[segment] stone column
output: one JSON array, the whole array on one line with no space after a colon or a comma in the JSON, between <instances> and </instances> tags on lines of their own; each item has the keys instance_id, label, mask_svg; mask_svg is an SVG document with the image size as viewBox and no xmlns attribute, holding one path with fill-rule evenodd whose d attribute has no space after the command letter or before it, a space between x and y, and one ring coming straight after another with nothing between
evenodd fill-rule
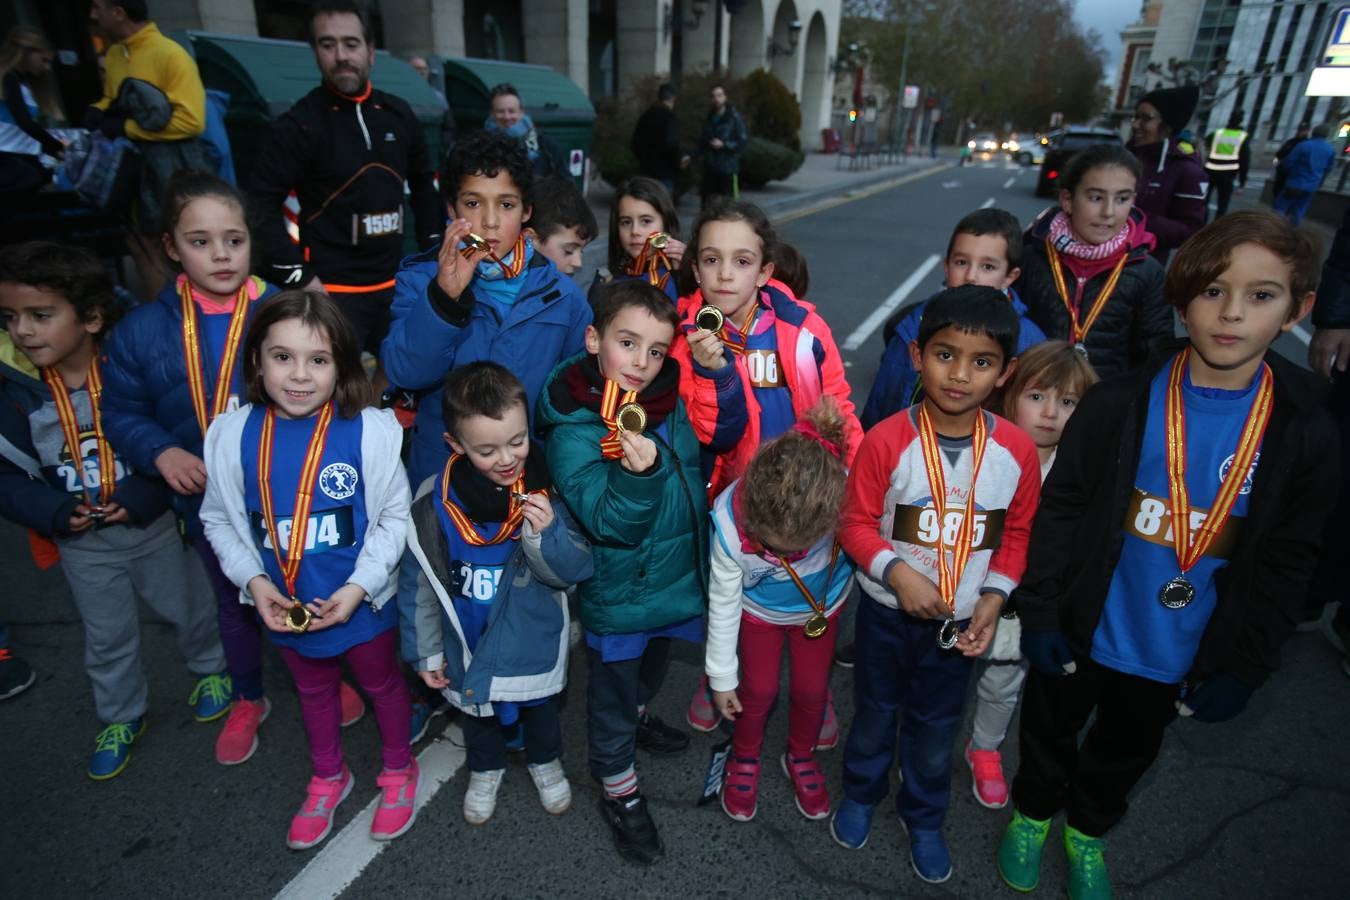
<instances>
[{"instance_id":1,"label":"stone column","mask_svg":"<svg viewBox=\"0 0 1350 900\"><path fill-rule=\"evenodd\" d=\"M587 0L531 0L522 6L525 58L528 63L547 65L569 78L585 92L588 85L588 58L589 10Z\"/></svg>"},{"instance_id":2,"label":"stone column","mask_svg":"<svg viewBox=\"0 0 1350 900\"><path fill-rule=\"evenodd\" d=\"M438 54L443 57L463 57L465 53L463 0L398 0L381 4L385 49L402 60L412 55Z\"/></svg>"},{"instance_id":3,"label":"stone column","mask_svg":"<svg viewBox=\"0 0 1350 900\"><path fill-rule=\"evenodd\" d=\"M617 85L620 92L628 91L639 78L655 73L669 73L671 50L669 32L665 27L667 3L647 0L617 0L616 15Z\"/></svg>"},{"instance_id":4,"label":"stone column","mask_svg":"<svg viewBox=\"0 0 1350 900\"><path fill-rule=\"evenodd\" d=\"M149 5L150 18L164 32L187 29L239 35L256 36L258 32L254 4L237 0L153 0Z\"/></svg>"}]
</instances>

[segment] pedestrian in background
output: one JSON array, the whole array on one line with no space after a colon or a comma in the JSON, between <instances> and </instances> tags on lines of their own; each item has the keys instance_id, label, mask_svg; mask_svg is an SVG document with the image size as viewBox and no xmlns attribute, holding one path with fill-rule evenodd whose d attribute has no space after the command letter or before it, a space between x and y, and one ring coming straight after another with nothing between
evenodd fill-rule
<instances>
[{"instance_id":1,"label":"pedestrian in background","mask_svg":"<svg viewBox=\"0 0 1350 900\"><path fill-rule=\"evenodd\" d=\"M490 133L500 133L517 140L528 155L531 170L534 176L567 175L567 164L562 151L552 139L538 130L530 116L523 111L522 100L516 87L509 83L500 83L490 90L490 113L484 124L484 129Z\"/></svg>"},{"instance_id":2,"label":"pedestrian in background","mask_svg":"<svg viewBox=\"0 0 1350 900\"><path fill-rule=\"evenodd\" d=\"M1139 160L1142 170L1133 204L1147 215L1147 229L1157 238L1153 256L1164 265L1170 253L1204 225L1206 220L1207 176L1192 147L1176 138L1193 115L1199 100L1199 88L1191 85L1152 91L1141 98L1131 122L1131 140L1127 146Z\"/></svg>"},{"instance_id":3,"label":"pedestrian in background","mask_svg":"<svg viewBox=\"0 0 1350 900\"><path fill-rule=\"evenodd\" d=\"M1242 113L1236 110L1232 115L1226 128L1217 129L1207 137L1207 155L1204 166L1210 181L1211 188L1210 192L1217 200L1214 217L1218 218L1227 212L1236 180L1239 192L1245 188L1250 164L1250 148L1248 132L1242 128Z\"/></svg>"},{"instance_id":4,"label":"pedestrian in background","mask_svg":"<svg viewBox=\"0 0 1350 900\"><path fill-rule=\"evenodd\" d=\"M1290 152L1300 143L1308 139L1310 135L1311 125L1307 122L1301 122L1297 127L1294 136L1282 144L1272 160L1276 168L1273 180L1273 188L1272 197L1278 196L1283 187L1285 176L1279 165L1280 161L1287 158Z\"/></svg>"},{"instance_id":5,"label":"pedestrian in background","mask_svg":"<svg viewBox=\"0 0 1350 900\"><path fill-rule=\"evenodd\" d=\"M702 159L701 206L706 209L722 199L735 199L739 194L737 180L740 156L748 140L746 125L739 113L729 101L724 87L719 84L712 87L710 96L712 105L705 120L699 143L694 154Z\"/></svg>"},{"instance_id":6,"label":"pedestrian in background","mask_svg":"<svg viewBox=\"0 0 1350 900\"><path fill-rule=\"evenodd\" d=\"M64 156L64 143L43 128L60 121L62 117L51 67L54 53L45 36L35 28L16 26L9 30L0 49L0 140L0 192L7 194L36 191L51 182L51 174L41 163L41 154L57 158Z\"/></svg>"},{"instance_id":7,"label":"pedestrian in background","mask_svg":"<svg viewBox=\"0 0 1350 900\"><path fill-rule=\"evenodd\" d=\"M674 111L676 92L672 85L665 83L658 88L657 100L638 119L629 146L638 160L640 173L658 181L675 197L675 181L681 168L688 163L688 157L681 156L679 123Z\"/></svg>"},{"instance_id":8,"label":"pedestrian in background","mask_svg":"<svg viewBox=\"0 0 1350 900\"><path fill-rule=\"evenodd\" d=\"M1285 175L1283 186L1279 194L1274 198L1273 209L1287 217L1292 225L1296 227L1300 224L1322 182L1335 162L1337 153L1335 147L1328 139L1330 128L1325 124L1320 124L1313 129L1309 139L1298 144L1279 164L1279 170Z\"/></svg>"}]
</instances>

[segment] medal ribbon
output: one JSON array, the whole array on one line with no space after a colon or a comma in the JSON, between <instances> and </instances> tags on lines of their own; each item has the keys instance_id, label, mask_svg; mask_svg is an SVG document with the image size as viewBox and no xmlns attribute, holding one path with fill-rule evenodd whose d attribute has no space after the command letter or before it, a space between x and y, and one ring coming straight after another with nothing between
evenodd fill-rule
<instances>
[{"instance_id":1,"label":"medal ribbon","mask_svg":"<svg viewBox=\"0 0 1350 900\"><path fill-rule=\"evenodd\" d=\"M480 534L474 524L460 508L450 501L449 494L451 479L451 471L456 462L461 458L461 454L452 454L443 471L441 491L441 503L460 535L469 545L478 547L499 544L509 539L514 540L519 539L519 529L524 519L523 506L512 497L509 501L509 515L492 538L485 538ZM521 473L510 489L512 495L526 493L523 466Z\"/></svg>"},{"instance_id":2,"label":"medal ribbon","mask_svg":"<svg viewBox=\"0 0 1350 900\"><path fill-rule=\"evenodd\" d=\"M113 451L103 432L101 421L100 402L102 386L96 353L91 359L85 387L89 394L96 442L100 481L99 498L97 504L91 500L87 487L83 490L88 505L102 505L109 501L115 489L116 482L115 459ZM42 367L41 373L52 394L63 436L73 463L83 484L83 461L80 448L80 433L77 419L66 383L58 371L52 367Z\"/></svg>"},{"instance_id":3,"label":"medal ribbon","mask_svg":"<svg viewBox=\"0 0 1350 900\"><path fill-rule=\"evenodd\" d=\"M524 269L526 261L525 238L523 230L518 236L510 254L511 261L509 265L495 253L489 250L488 258L499 265L506 280L510 280L518 276Z\"/></svg>"},{"instance_id":4,"label":"medal ribbon","mask_svg":"<svg viewBox=\"0 0 1350 900\"><path fill-rule=\"evenodd\" d=\"M636 391L621 392L619 386L613 381L606 379L599 412L603 422L609 430L600 442L602 458L608 460L620 458L623 454L616 421L617 410L622 406L636 401L638 396Z\"/></svg>"},{"instance_id":5,"label":"medal ribbon","mask_svg":"<svg viewBox=\"0 0 1350 900\"><path fill-rule=\"evenodd\" d=\"M649 284L663 290L670 279L672 267L670 260L662 250L655 250L648 241L639 255L627 268L626 273L631 276L636 277L644 275ZM661 265L666 269L663 273L660 269Z\"/></svg>"},{"instance_id":6,"label":"medal ribbon","mask_svg":"<svg viewBox=\"0 0 1350 900\"><path fill-rule=\"evenodd\" d=\"M1068 288L1058 253L1049 237L1046 238L1046 249L1055 286L1069 314L1070 322L1069 342L1077 345L1085 339L1116 289L1129 254L1123 253L1092 304L1086 317L1080 325L1078 319L1079 310L1074 307Z\"/></svg>"},{"instance_id":7,"label":"medal ribbon","mask_svg":"<svg viewBox=\"0 0 1350 900\"><path fill-rule=\"evenodd\" d=\"M987 428L982 410L977 412L972 437L972 467L970 487L955 541L951 549L952 559L949 567L943 539L945 511L946 489L942 457L935 430L925 404L919 406L919 431L924 462L938 520L938 536L936 552L939 578L938 585L940 595L954 615L956 592L972 549L975 506L975 489L987 441Z\"/></svg>"},{"instance_id":8,"label":"medal ribbon","mask_svg":"<svg viewBox=\"0 0 1350 900\"><path fill-rule=\"evenodd\" d=\"M1173 362L1169 376L1166 409L1166 448L1173 542L1182 574L1190 570L1214 543L1231 513L1268 424L1273 406L1273 373L1264 361L1256 395L1243 427L1232 463L1221 481L1218 493L1207 516L1192 539L1190 531L1191 507L1185 478L1186 462L1185 416L1182 385L1191 350L1188 346Z\"/></svg>"},{"instance_id":9,"label":"medal ribbon","mask_svg":"<svg viewBox=\"0 0 1350 900\"><path fill-rule=\"evenodd\" d=\"M720 330L719 335L725 345L736 355L744 355L746 351L746 346L753 327L753 323L759 309L758 296L750 305L750 306L736 336L729 334L726 320Z\"/></svg>"},{"instance_id":10,"label":"medal ribbon","mask_svg":"<svg viewBox=\"0 0 1350 900\"><path fill-rule=\"evenodd\" d=\"M297 489L285 559L281 555L279 536L274 513L270 481L271 477L273 440L275 425L275 410L269 406L264 416L259 443L258 458L258 485L262 517L266 531L272 543L278 566L281 570L287 594L295 600L295 585L304 553L309 515L312 504L315 483L326 444L327 433L333 416L333 405L330 401L321 408L308 444L297 485Z\"/></svg>"},{"instance_id":11,"label":"medal ribbon","mask_svg":"<svg viewBox=\"0 0 1350 900\"><path fill-rule=\"evenodd\" d=\"M808 602L814 612L822 616L826 613L829 585L832 579L840 549L840 544L836 541L833 545L826 577L825 599L820 600L819 605L814 596L786 558L779 557L778 561L785 569L799 591Z\"/></svg>"},{"instance_id":12,"label":"medal ribbon","mask_svg":"<svg viewBox=\"0 0 1350 900\"><path fill-rule=\"evenodd\" d=\"M232 377L248 314L248 280L240 289L236 298L218 370L212 406L208 414L205 393L205 377L199 340L199 320L190 282L184 278L180 287L181 310L183 319L182 334L188 384L195 414L203 436L214 419L224 412L229 400Z\"/></svg>"}]
</instances>

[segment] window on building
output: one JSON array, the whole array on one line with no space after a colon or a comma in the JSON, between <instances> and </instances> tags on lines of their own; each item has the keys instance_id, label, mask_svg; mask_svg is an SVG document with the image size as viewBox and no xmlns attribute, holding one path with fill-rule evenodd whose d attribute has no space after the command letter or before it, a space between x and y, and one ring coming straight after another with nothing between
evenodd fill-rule
<instances>
[{"instance_id":1,"label":"window on building","mask_svg":"<svg viewBox=\"0 0 1350 900\"><path fill-rule=\"evenodd\" d=\"M312 0L254 0L254 7L259 37L308 42ZM377 47L384 47L383 21L379 3L371 2L366 5L373 43Z\"/></svg>"},{"instance_id":2,"label":"window on building","mask_svg":"<svg viewBox=\"0 0 1350 900\"><path fill-rule=\"evenodd\" d=\"M520 0L506 0L464 0L463 23L466 53L467 57L522 62L525 58L521 6Z\"/></svg>"}]
</instances>

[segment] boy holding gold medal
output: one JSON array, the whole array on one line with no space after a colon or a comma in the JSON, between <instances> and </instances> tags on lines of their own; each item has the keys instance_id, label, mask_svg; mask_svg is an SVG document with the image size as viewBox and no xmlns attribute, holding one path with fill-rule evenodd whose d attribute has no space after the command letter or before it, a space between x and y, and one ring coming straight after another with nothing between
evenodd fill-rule
<instances>
[{"instance_id":1,"label":"boy holding gold medal","mask_svg":"<svg viewBox=\"0 0 1350 900\"><path fill-rule=\"evenodd\" d=\"M1336 428L1319 406L1313 378L1269 350L1271 343L1308 313L1316 293L1320 256L1314 240L1267 212L1229 214L1197 233L1180 249L1167 274L1166 297L1178 310L1191 338L1140 369L1092 388L1065 429L1035 525L1027 569L1018 597L1023 651L1032 666L1023 702L1020 739L1021 765L1011 792L1017 810L1004 835L997 862L1005 883L1028 892L1039 882L1041 852L1054 814L1065 808L1069 895L1077 899L1110 897L1102 836L1126 813L1128 793L1156 760L1166 726L1178 715L1209 722L1232 719L1278 663L1278 645L1293 629L1317 555L1319 528L1337 493ZM1095 719L1080 744L1077 736L1095 712Z\"/></svg>"}]
</instances>

